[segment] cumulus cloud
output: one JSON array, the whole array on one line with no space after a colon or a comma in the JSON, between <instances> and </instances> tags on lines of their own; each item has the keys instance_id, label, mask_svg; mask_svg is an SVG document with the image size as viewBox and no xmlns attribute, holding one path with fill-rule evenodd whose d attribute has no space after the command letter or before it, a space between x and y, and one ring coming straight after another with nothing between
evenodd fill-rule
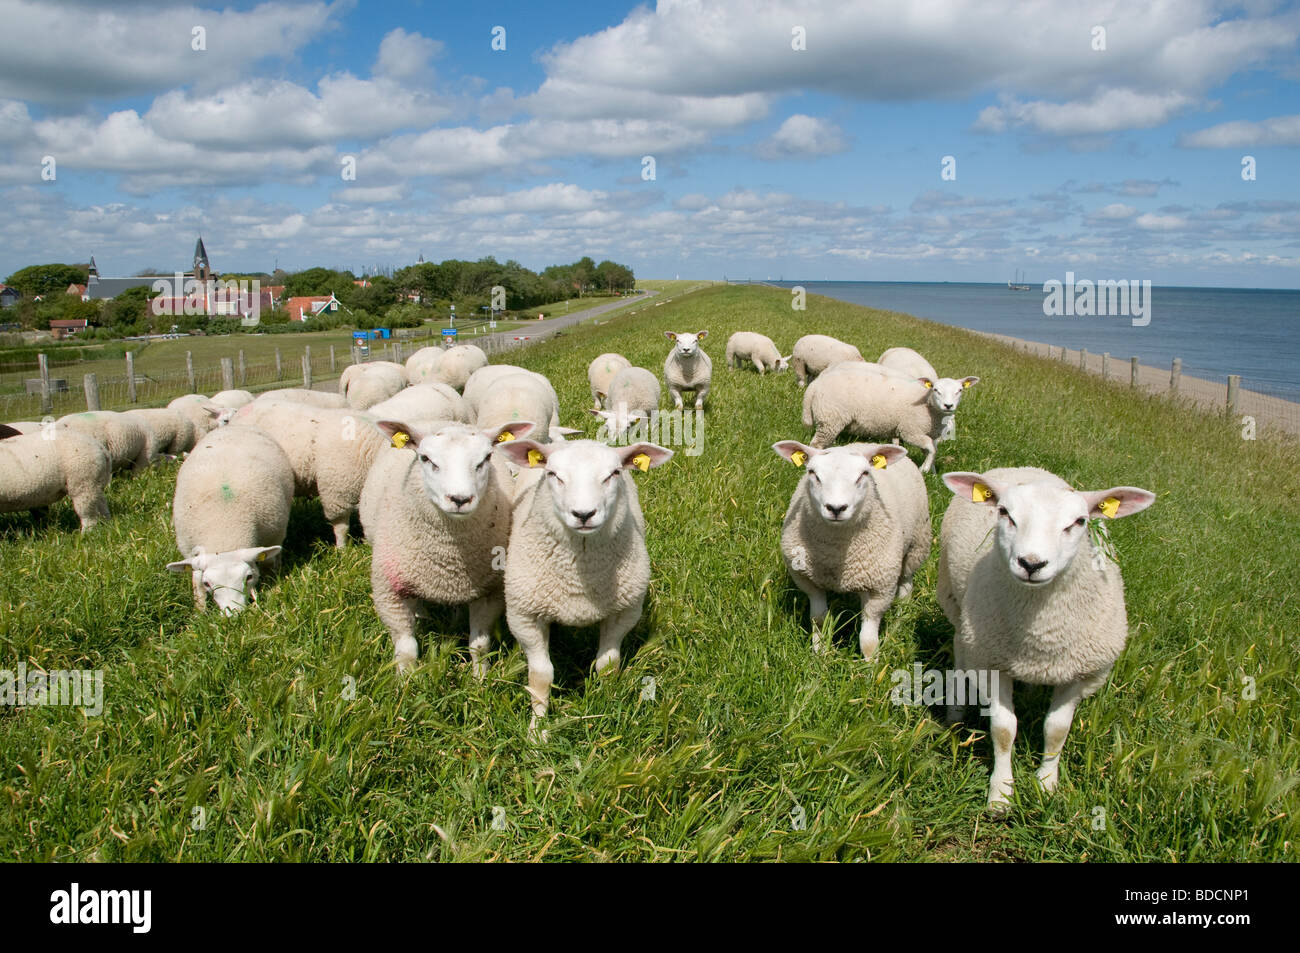
<instances>
[{"instance_id":1,"label":"cumulus cloud","mask_svg":"<svg viewBox=\"0 0 1300 953\"><path fill-rule=\"evenodd\" d=\"M1195 102L1194 98L1183 93L1143 93L1132 90L1112 88L1098 92L1089 99L1057 103L1042 101L1021 102L1007 96L1001 105L988 107L981 111L973 127L974 131L1000 133L1014 127L1024 127L1034 131L1056 136L1086 136L1161 125L1190 108Z\"/></svg>"},{"instance_id":2,"label":"cumulus cloud","mask_svg":"<svg viewBox=\"0 0 1300 953\"><path fill-rule=\"evenodd\" d=\"M1300 146L1300 115L1289 115L1254 121L1242 120L1223 123L1180 136L1177 144L1187 147L1196 148L1253 148L1275 146Z\"/></svg>"},{"instance_id":3,"label":"cumulus cloud","mask_svg":"<svg viewBox=\"0 0 1300 953\"><path fill-rule=\"evenodd\" d=\"M755 151L761 158L772 159L806 158L837 154L848 150L849 144L842 130L832 122L803 114L795 114L786 119L772 136L758 144Z\"/></svg>"},{"instance_id":4,"label":"cumulus cloud","mask_svg":"<svg viewBox=\"0 0 1300 953\"><path fill-rule=\"evenodd\" d=\"M443 44L417 33L410 33L399 27L386 34L380 44L377 57L372 72L377 76L384 76L404 82L425 80L431 77L431 61L442 53Z\"/></svg>"}]
</instances>

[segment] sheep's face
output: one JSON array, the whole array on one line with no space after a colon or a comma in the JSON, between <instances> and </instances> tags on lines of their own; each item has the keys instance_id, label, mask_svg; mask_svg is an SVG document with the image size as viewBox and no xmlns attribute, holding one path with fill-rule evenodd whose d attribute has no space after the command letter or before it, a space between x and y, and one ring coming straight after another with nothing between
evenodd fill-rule
<instances>
[{"instance_id":1,"label":"sheep's face","mask_svg":"<svg viewBox=\"0 0 1300 953\"><path fill-rule=\"evenodd\" d=\"M816 513L830 524L848 524L871 506L876 497L873 470L885 468L906 456L906 451L895 445L856 444L819 450L794 441L783 441L773 446L779 456L806 467L807 478L803 485Z\"/></svg>"},{"instance_id":2,"label":"sheep's face","mask_svg":"<svg viewBox=\"0 0 1300 953\"><path fill-rule=\"evenodd\" d=\"M684 333L664 332L667 337L675 342L675 353L682 358L692 358L699 350L699 344L707 335L708 331L701 331L697 333Z\"/></svg>"},{"instance_id":3,"label":"sheep's face","mask_svg":"<svg viewBox=\"0 0 1300 953\"><path fill-rule=\"evenodd\" d=\"M260 564L279 555L281 546L266 547L253 547L213 554L200 552L187 560L168 564L168 569L177 572L189 570L198 576L198 582L225 616L232 616L246 608L249 597L256 598L256 587L260 578Z\"/></svg>"},{"instance_id":4,"label":"sheep's face","mask_svg":"<svg viewBox=\"0 0 1300 953\"><path fill-rule=\"evenodd\" d=\"M612 410L592 410L591 413L603 421L605 425L604 429L610 441L616 441L622 438L637 420L648 420L648 416L642 411L629 412L626 402L621 402Z\"/></svg>"},{"instance_id":5,"label":"sheep's face","mask_svg":"<svg viewBox=\"0 0 1300 953\"><path fill-rule=\"evenodd\" d=\"M793 355L783 356L778 356L775 368L775 372L781 372L789 370L789 361Z\"/></svg>"},{"instance_id":6,"label":"sheep's face","mask_svg":"<svg viewBox=\"0 0 1300 953\"><path fill-rule=\"evenodd\" d=\"M377 426L400 446L414 449L426 495L435 506L452 518L464 518L476 510L492 477L491 455L495 443L521 437L532 431L534 424L529 421L519 421L481 431L464 424L450 424L430 433L393 421L380 421Z\"/></svg>"},{"instance_id":7,"label":"sheep's face","mask_svg":"<svg viewBox=\"0 0 1300 953\"><path fill-rule=\"evenodd\" d=\"M928 397L928 403L933 410L941 414L952 414L956 409L966 389L978 382L979 377L968 377L963 379L941 378L930 382ZM922 384L930 380L927 378L921 378Z\"/></svg>"}]
</instances>

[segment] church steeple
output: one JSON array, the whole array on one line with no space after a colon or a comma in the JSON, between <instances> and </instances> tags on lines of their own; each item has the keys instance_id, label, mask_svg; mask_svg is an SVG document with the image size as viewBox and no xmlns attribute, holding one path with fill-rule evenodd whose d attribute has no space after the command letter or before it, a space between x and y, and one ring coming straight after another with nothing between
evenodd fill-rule
<instances>
[{"instance_id":1,"label":"church steeple","mask_svg":"<svg viewBox=\"0 0 1300 953\"><path fill-rule=\"evenodd\" d=\"M89 263L88 270L88 275L98 277L98 270L92 253Z\"/></svg>"},{"instance_id":2,"label":"church steeple","mask_svg":"<svg viewBox=\"0 0 1300 953\"><path fill-rule=\"evenodd\" d=\"M195 246L193 267L194 277L200 281L206 281L212 277L212 272L208 256L201 237L199 236Z\"/></svg>"}]
</instances>

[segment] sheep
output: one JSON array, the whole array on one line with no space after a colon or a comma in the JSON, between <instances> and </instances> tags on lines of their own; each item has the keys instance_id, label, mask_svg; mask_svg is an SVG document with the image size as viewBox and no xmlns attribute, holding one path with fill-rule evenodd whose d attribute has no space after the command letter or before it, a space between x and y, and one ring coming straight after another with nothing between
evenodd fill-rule
<instances>
[{"instance_id":1,"label":"sheep","mask_svg":"<svg viewBox=\"0 0 1300 953\"><path fill-rule=\"evenodd\" d=\"M630 469L647 470L669 461L674 452L647 442L616 449L591 439L542 445L532 440L515 440L500 445L498 451L520 467L544 467L543 476L527 484L515 502L505 566L505 601L508 627L527 656L532 731L547 711L553 672L548 646L550 625L583 626L600 623L599 649L595 664L598 673L619 663L622 640L640 618L651 569L645 542L645 524Z\"/></svg>"},{"instance_id":2,"label":"sheep","mask_svg":"<svg viewBox=\"0 0 1300 953\"><path fill-rule=\"evenodd\" d=\"M25 433L13 426L6 424L0 424L0 440L6 439L10 437L23 435Z\"/></svg>"},{"instance_id":3,"label":"sheep","mask_svg":"<svg viewBox=\"0 0 1300 953\"><path fill-rule=\"evenodd\" d=\"M766 336L755 332L740 331L732 334L727 341L725 353L728 368L742 366L744 361L749 360L754 364L761 376L768 370L779 372L788 370L790 357L783 357L773 341Z\"/></svg>"},{"instance_id":4,"label":"sheep","mask_svg":"<svg viewBox=\"0 0 1300 953\"><path fill-rule=\"evenodd\" d=\"M196 441L214 429L227 423L233 414L233 408L214 404L202 394L190 394L174 399L167 405L167 409L178 411L188 418L194 429L194 437Z\"/></svg>"},{"instance_id":5,"label":"sheep","mask_svg":"<svg viewBox=\"0 0 1300 953\"><path fill-rule=\"evenodd\" d=\"M196 609L204 611L208 592L224 615L230 616L244 609L250 596L255 600L262 566L277 567L287 527L294 490L294 475L289 459L273 438L256 427L233 423L207 434L199 441L178 472L173 503L173 524L182 560L166 564L169 572L190 572Z\"/></svg>"},{"instance_id":6,"label":"sheep","mask_svg":"<svg viewBox=\"0 0 1300 953\"><path fill-rule=\"evenodd\" d=\"M414 423L442 420L470 422L471 414L468 406L459 393L447 384L432 380L426 383L416 384L406 388L393 397L372 406L367 413L378 419L403 420Z\"/></svg>"},{"instance_id":7,"label":"sheep","mask_svg":"<svg viewBox=\"0 0 1300 953\"><path fill-rule=\"evenodd\" d=\"M803 388L810 378L817 376L834 364L847 361L863 361L864 359L857 347L829 336L816 334L802 336L795 344L790 357L790 364L796 374L798 386Z\"/></svg>"},{"instance_id":8,"label":"sheep","mask_svg":"<svg viewBox=\"0 0 1300 953\"><path fill-rule=\"evenodd\" d=\"M333 528L336 548L347 546L351 514L356 510L370 468L389 442L370 415L345 409L329 409L277 401L255 401L237 412L234 423L249 424L262 429L276 441L289 459L293 470L296 496L319 496L325 518Z\"/></svg>"},{"instance_id":9,"label":"sheep","mask_svg":"<svg viewBox=\"0 0 1300 953\"><path fill-rule=\"evenodd\" d=\"M391 633L398 672L409 672L419 654L414 625L420 601L450 605L469 604L471 664L475 676L483 677L493 627L503 610L504 555L509 537L513 488L507 472L493 457L493 449L503 438L524 437L534 424L526 420L481 430L459 423L447 423L432 431L404 422L380 420L378 428L403 446L402 452L384 453L372 468L361 495L360 512L364 533L372 545L371 580L373 601L379 617Z\"/></svg>"},{"instance_id":10,"label":"sheep","mask_svg":"<svg viewBox=\"0 0 1300 953\"><path fill-rule=\"evenodd\" d=\"M472 414L476 414L480 400L493 389L497 382L508 376L521 373L531 375L543 383L554 393L554 388L545 376L515 365L503 364L487 366L476 371L467 382L462 394ZM558 395L554 399L558 407Z\"/></svg>"},{"instance_id":11,"label":"sheep","mask_svg":"<svg viewBox=\"0 0 1300 953\"><path fill-rule=\"evenodd\" d=\"M40 421L18 421L9 423L6 425L21 434L40 434L48 425ZM53 420L53 418L48 419Z\"/></svg>"},{"instance_id":12,"label":"sheep","mask_svg":"<svg viewBox=\"0 0 1300 953\"><path fill-rule=\"evenodd\" d=\"M219 392L210 399L210 403L220 407L237 409L251 402L255 399L253 394L246 390L234 389Z\"/></svg>"},{"instance_id":13,"label":"sheep","mask_svg":"<svg viewBox=\"0 0 1300 953\"><path fill-rule=\"evenodd\" d=\"M58 425L61 429L77 431L98 440L108 452L114 471L124 469L129 466L136 471L146 469L152 461L150 454L151 439L149 430L141 420L124 414L108 411L86 411L59 418Z\"/></svg>"},{"instance_id":14,"label":"sheep","mask_svg":"<svg viewBox=\"0 0 1300 953\"><path fill-rule=\"evenodd\" d=\"M954 413L966 389L979 382L980 377L970 376L959 379L941 378L927 360L913 349L904 347L893 347L882 353L878 365L899 371L919 380L931 390L930 399L933 408L942 412L945 419L935 443L956 438L955 418Z\"/></svg>"},{"instance_id":15,"label":"sheep","mask_svg":"<svg viewBox=\"0 0 1300 953\"><path fill-rule=\"evenodd\" d=\"M256 396L255 400L259 401L278 400L287 401L329 409L340 409L350 407L344 395L301 388L283 388L266 391Z\"/></svg>"},{"instance_id":16,"label":"sheep","mask_svg":"<svg viewBox=\"0 0 1300 953\"><path fill-rule=\"evenodd\" d=\"M944 419L951 412L938 409L931 400L931 392L920 382L907 378L899 372L872 372L869 368L860 370L857 363L845 363L822 374L804 394L802 418L804 425L817 428L811 446L822 448L829 446L844 429L869 438L884 439L898 437L903 441L923 448L927 452L920 469L924 473L932 469L937 439L944 431Z\"/></svg>"},{"instance_id":17,"label":"sheep","mask_svg":"<svg viewBox=\"0 0 1300 953\"><path fill-rule=\"evenodd\" d=\"M661 392L659 380L652 372L643 368L629 366L618 371L609 383L606 404L609 409L589 411L606 423L604 428L610 439L616 441L623 437L635 419L649 419L659 406Z\"/></svg>"},{"instance_id":18,"label":"sheep","mask_svg":"<svg viewBox=\"0 0 1300 953\"><path fill-rule=\"evenodd\" d=\"M791 579L809 597L813 652L821 652L821 628L828 608L826 591L854 593L860 597L862 612L858 646L868 660L878 648L881 618L895 600L911 596L913 575L925 562L931 549L931 527L925 482L903 448L886 444L854 444L823 450L788 439L772 445L777 455L806 468L789 504L782 526L781 551Z\"/></svg>"},{"instance_id":19,"label":"sheep","mask_svg":"<svg viewBox=\"0 0 1300 953\"><path fill-rule=\"evenodd\" d=\"M480 348L471 344L455 345L445 350L432 372L433 377L458 391L463 390L470 376L479 369L488 365L488 358Z\"/></svg>"},{"instance_id":20,"label":"sheep","mask_svg":"<svg viewBox=\"0 0 1300 953\"><path fill-rule=\"evenodd\" d=\"M595 411L600 410L604 405L604 399L610 383L618 372L623 369L631 366L631 362L625 357L620 354L610 352L599 355L590 362L588 369L588 377Z\"/></svg>"},{"instance_id":21,"label":"sheep","mask_svg":"<svg viewBox=\"0 0 1300 953\"><path fill-rule=\"evenodd\" d=\"M937 593L940 604L954 627L954 662L958 672L989 671L991 728L995 756L988 795L989 808L1006 808L1012 788L1011 753L1017 727L1012 698L1013 681L1054 687L1044 729L1044 755L1037 776L1045 792L1054 791L1059 777L1059 757L1079 701L1100 689L1125 645L1128 628L1121 571L1106 553L1088 542L1090 519L1124 517L1148 508L1156 498L1149 490L1124 485L1096 491L1077 491L1051 472L1029 466L945 474L943 481L954 494L941 523ZM957 720L961 709L956 704L949 708L949 721Z\"/></svg>"},{"instance_id":22,"label":"sheep","mask_svg":"<svg viewBox=\"0 0 1300 953\"><path fill-rule=\"evenodd\" d=\"M85 532L110 515L104 492L111 478L112 467L109 453L97 439L72 429L9 436L0 442L0 512L13 512L43 508L67 496L79 518L81 531Z\"/></svg>"},{"instance_id":23,"label":"sheep","mask_svg":"<svg viewBox=\"0 0 1300 953\"><path fill-rule=\"evenodd\" d=\"M340 392L345 395L348 405L357 410L364 410L395 395L408 385L406 371L403 365L385 361L378 361L365 364L353 365L345 368L340 379Z\"/></svg>"},{"instance_id":24,"label":"sheep","mask_svg":"<svg viewBox=\"0 0 1300 953\"><path fill-rule=\"evenodd\" d=\"M436 374L436 369L447 349L441 346L427 346L415 351L405 362L408 381L412 385L439 380Z\"/></svg>"},{"instance_id":25,"label":"sheep","mask_svg":"<svg viewBox=\"0 0 1300 953\"><path fill-rule=\"evenodd\" d=\"M674 341L676 345L670 352L664 363L664 378L674 402L674 409L683 409L682 391L693 391L695 396L694 409L701 409L711 387L712 361L698 344L707 337L708 332L704 330L694 334L664 331L665 336Z\"/></svg>"},{"instance_id":26,"label":"sheep","mask_svg":"<svg viewBox=\"0 0 1300 953\"><path fill-rule=\"evenodd\" d=\"M126 411L124 415L140 422L146 429L148 446L147 453L150 461L155 462L164 457L173 458L189 451L195 443L195 428L190 418L181 409L167 408L144 408Z\"/></svg>"}]
</instances>

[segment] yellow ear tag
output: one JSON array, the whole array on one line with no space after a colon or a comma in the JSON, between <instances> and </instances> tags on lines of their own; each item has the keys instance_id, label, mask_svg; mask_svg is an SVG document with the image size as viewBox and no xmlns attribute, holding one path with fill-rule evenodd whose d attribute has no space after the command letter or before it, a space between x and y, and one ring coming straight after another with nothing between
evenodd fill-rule
<instances>
[{"instance_id":1,"label":"yellow ear tag","mask_svg":"<svg viewBox=\"0 0 1300 953\"><path fill-rule=\"evenodd\" d=\"M495 440L499 443L504 443L516 439L513 433L509 431L502 431Z\"/></svg>"},{"instance_id":2,"label":"yellow ear tag","mask_svg":"<svg viewBox=\"0 0 1300 953\"><path fill-rule=\"evenodd\" d=\"M871 463L874 468L884 470L887 466L887 461L885 456L881 454L875 454L871 459Z\"/></svg>"},{"instance_id":3,"label":"yellow ear tag","mask_svg":"<svg viewBox=\"0 0 1300 953\"><path fill-rule=\"evenodd\" d=\"M530 467L534 467L543 462L545 458L541 451L534 449L530 449L527 456L528 462Z\"/></svg>"},{"instance_id":4,"label":"yellow ear tag","mask_svg":"<svg viewBox=\"0 0 1300 953\"><path fill-rule=\"evenodd\" d=\"M1111 519L1115 518L1121 501L1114 497L1108 497L1097 505L1102 514Z\"/></svg>"},{"instance_id":5,"label":"yellow ear tag","mask_svg":"<svg viewBox=\"0 0 1300 953\"><path fill-rule=\"evenodd\" d=\"M970 381L966 380L965 379L962 383L963 389L968 389L971 385Z\"/></svg>"},{"instance_id":6,"label":"yellow ear tag","mask_svg":"<svg viewBox=\"0 0 1300 953\"><path fill-rule=\"evenodd\" d=\"M925 383L925 387L928 389L932 389L932 384L933 383L926 379Z\"/></svg>"},{"instance_id":7,"label":"yellow ear tag","mask_svg":"<svg viewBox=\"0 0 1300 953\"><path fill-rule=\"evenodd\" d=\"M807 459L807 454L802 451L796 451L790 455L791 462L800 467L804 465Z\"/></svg>"},{"instance_id":8,"label":"yellow ear tag","mask_svg":"<svg viewBox=\"0 0 1300 953\"><path fill-rule=\"evenodd\" d=\"M267 555L264 551L258 554L256 561L259 562L263 562L267 559Z\"/></svg>"},{"instance_id":9,"label":"yellow ear tag","mask_svg":"<svg viewBox=\"0 0 1300 953\"><path fill-rule=\"evenodd\" d=\"M641 453L632 458L632 464L643 472L647 472L650 467L650 459L647 454Z\"/></svg>"},{"instance_id":10,"label":"yellow ear tag","mask_svg":"<svg viewBox=\"0 0 1300 953\"><path fill-rule=\"evenodd\" d=\"M392 445L397 448L402 448L410 441L410 435L405 432L397 431L392 436Z\"/></svg>"},{"instance_id":11,"label":"yellow ear tag","mask_svg":"<svg viewBox=\"0 0 1300 953\"><path fill-rule=\"evenodd\" d=\"M976 482L972 486L972 501L978 503L984 502L989 499L992 495L991 491L985 484Z\"/></svg>"}]
</instances>

